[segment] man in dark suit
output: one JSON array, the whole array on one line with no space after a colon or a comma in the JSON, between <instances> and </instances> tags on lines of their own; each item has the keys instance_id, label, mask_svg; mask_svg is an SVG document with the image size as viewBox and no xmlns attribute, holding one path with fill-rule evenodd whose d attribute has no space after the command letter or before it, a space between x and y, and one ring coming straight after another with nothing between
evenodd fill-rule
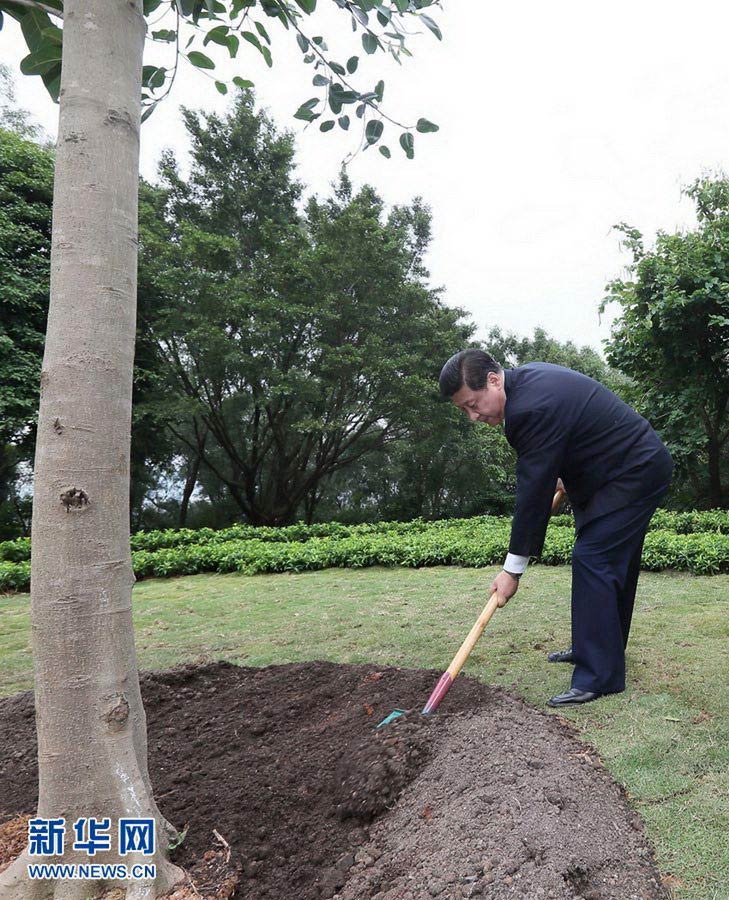
<instances>
[{"instance_id":1,"label":"man in dark suit","mask_svg":"<svg viewBox=\"0 0 729 900\"><path fill-rule=\"evenodd\" d=\"M551 707L588 702L606 694L621 692L625 686L625 650L631 621L643 543L649 521L668 488L673 467L671 456L648 422L599 382L565 367L535 362L505 371L490 355L471 348L451 357L440 372L440 391L473 420L497 426L504 422L506 438L517 453L517 491L509 549L503 569L490 586L506 601L515 594L530 557L539 555L543 545L557 479L561 478L574 511L576 538L572 561L572 649L563 653L550 654L550 659L575 663L570 689L548 700Z\"/></svg>"}]
</instances>

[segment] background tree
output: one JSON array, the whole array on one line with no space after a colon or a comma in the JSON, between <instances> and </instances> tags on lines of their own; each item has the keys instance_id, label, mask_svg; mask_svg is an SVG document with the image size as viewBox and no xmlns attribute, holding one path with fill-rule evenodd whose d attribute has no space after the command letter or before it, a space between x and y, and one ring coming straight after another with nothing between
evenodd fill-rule
<instances>
[{"instance_id":1,"label":"background tree","mask_svg":"<svg viewBox=\"0 0 729 900\"><path fill-rule=\"evenodd\" d=\"M629 379L609 367L598 351L588 346L578 347L571 341L562 342L548 334L544 329L536 327L531 337L521 337L511 333L504 334L499 327L491 329L485 342L485 349L504 365L513 367L536 361L546 362L571 368L597 380L618 394L628 389Z\"/></svg>"},{"instance_id":2,"label":"background tree","mask_svg":"<svg viewBox=\"0 0 729 900\"><path fill-rule=\"evenodd\" d=\"M407 520L418 517L434 519L508 513L513 506L514 470L513 452L501 432L496 429L472 425L454 408L449 408L437 395L438 365L426 396L431 406L423 410L421 419L402 437L335 476L325 491L318 515L324 520L334 519L345 521Z\"/></svg>"},{"instance_id":3,"label":"background tree","mask_svg":"<svg viewBox=\"0 0 729 900\"><path fill-rule=\"evenodd\" d=\"M199 458L226 488L246 521L263 524L286 524L300 517L312 520L330 476L402 435L430 402L444 348L467 333L455 325L461 313L446 309L427 285L423 259L430 237L430 213L419 200L385 214L382 202L370 187L354 195L347 177L341 174L333 196L324 202L312 198L302 216L295 209L302 188L292 179L293 153L291 135L279 134L264 114L253 112L253 96L242 93L229 117L185 115L193 146L191 176L184 183L169 155L162 166L162 190L154 194L158 216L142 233L142 270L151 272L152 293L140 301L146 341L155 343L166 384L159 402L148 404L187 448L192 467Z\"/></svg>"},{"instance_id":4,"label":"background tree","mask_svg":"<svg viewBox=\"0 0 729 900\"><path fill-rule=\"evenodd\" d=\"M10 131L37 142L41 141L43 132L41 128L33 122L30 113L26 110L19 107L16 101L15 90L11 69L5 64L0 62L0 128Z\"/></svg>"},{"instance_id":5,"label":"background tree","mask_svg":"<svg viewBox=\"0 0 729 900\"><path fill-rule=\"evenodd\" d=\"M0 537L12 536L19 530L27 534L29 523L29 503L19 490L19 481L32 460L38 399L38 381L40 374L48 302L53 180L53 154L16 131L0 127L0 270L3 274L0 284ZM7 115L6 122L21 126L21 132L28 133L27 120L22 116Z\"/></svg>"},{"instance_id":6,"label":"background tree","mask_svg":"<svg viewBox=\"0 0 729 900\"><path fill-rule=\"evenodd\" d=\"M164 68L142 69L146 19L162 0L0 0L0 10L19 21L30 52L22 64L25 74L39 74L51 94L61 99L54 190L50 304L43 362L35 462L31 604L40 779L39 811L66 818L131 815L156 818L160 836L155 883L135 883L131 891L139 898L167 889L182 874L166 860L164 834L172 830L155 804L148 776L145 721L139 688L131 612L132 573L129 540L129 469L136 288L137 206L142 80L148 95L172 86ZM310 50L299 19L314 12L315 0L233 3L176 1L174 9L175 27L157 39L174 42L176 64L183 52L190 63L209 70L215 63L193 43L181 51L179 37L182 25L191 22L192 40L222 42L234 57L248 22L257 29L245 40L270 60L267 31L258 14L278 20ZM423 18L424 2L383 4L382 19L369 20L368 3L342 0L341 7L361 29L364 51L387 47L397 54L406 36L397 29L402 15ZM383 94L376 89L369 98L343 85L324 49L315 49L311 62L324 65L327 95L305 103L307 119L321 102L341 111L345 103L362 105L369 139L378 140L384 127L377 105ZM55 891L55 886L30 883L25 853L0 876L0 889L20 897ZM58 892L91 894L93 886L84 884ZM412 156L412 131L402 133L403 149Z\"/></svg>"},{"instance_id":7,"label":"background tree","mask_svg":"<svg viewBox=\"0 0 729 900\"><path fill-rule=\"evenodd\" d=\"M607 346L609 362L635 381L634 402L661 432L679 466L679 474L688 480L695 504L717 507L727 505L726 477L729 470L729 180L701 178L685 191L695 201L698 223L696 229L674 234L658 233L653 250L645 250L641 233L625 225L618 226L632 255L631 278L610 282L603 306L615 301L622 308Z\"/></svg>"}]
</instances>

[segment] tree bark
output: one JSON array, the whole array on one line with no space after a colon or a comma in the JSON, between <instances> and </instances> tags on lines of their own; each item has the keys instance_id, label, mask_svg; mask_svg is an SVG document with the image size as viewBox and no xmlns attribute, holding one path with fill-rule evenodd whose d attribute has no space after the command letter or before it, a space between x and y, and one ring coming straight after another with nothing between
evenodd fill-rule
<instances>
[{"instance_id":1,"label":"tree bark","mask_svg":"<svg viewBox=\"0 0 729 900\"><path fill-rule=\"evenodd\" d=\"M140 694L131 613L132 572L129 539L129 473L132 380L135 328L137 221L141 69L145 27L140 0L66 0L64 5L63 64L54 196L50 307L43 365L36 456L32 531L31 606L40 789L38 816L66 818L68 848L74 835L70 825L79 817L111 818L111 848L117 846L117 820L124 816L156 819L157 854L153 857L117 857L115 849L92 860L155 863L157 881L117 883L131 898L153 897L184 876L165 858L170 828L154 802L147 767L146 721ZM1 898L61 897L65 900L92 896L100 886L88 881L30 882L27 877L28 858L25 853L0 877ZM69 851L61 862L89 862L89 856Z\"/></svg>"},{"instance_id":2,"label":"tree bark","mask_svg":"<svg viewBox=\"0 0 729 900\"><path fill-rule=\"evenodd\" d=\"M198 438L198 451L192 455L188 463L188 469L180 507L178 525L181 529L185 527L186 523L190 500L196 486L203 454L207 432L202 435L202 439Z\"/></svg>"},{"instance_id":3,"label":"tree bark","mask_svg":"<svg viewBox=\"0 0 729 900\"><path fill-rule=\"evenodd\" d=\"M711 508L719 508L723 506L723 490L721 478L721 467L722 447L720 441L710 434L707 447L708 453L709 485L709 502Z\"/></svg>"}]
</instances>

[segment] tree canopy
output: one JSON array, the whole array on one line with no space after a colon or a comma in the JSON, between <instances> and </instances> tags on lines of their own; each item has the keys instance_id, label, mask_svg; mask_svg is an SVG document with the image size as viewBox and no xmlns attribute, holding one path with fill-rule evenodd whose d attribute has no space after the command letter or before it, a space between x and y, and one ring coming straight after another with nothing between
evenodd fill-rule
<instances>
[{"instance_id":1,"label":"tree canopy","mask_svg":"<svg viewBox=\"0 0 729 900\"><path fill-rule=\"evenodd\" d=\"M696 204L697 227L672 234L658 232L653 249L646 249L641 232L624 224L618 227L633 258L629 278L611 281L603 305L617 303L620 309L607 348L609 362L636 382L632 400L660 431L669 444L672 454L692 484L694 502L717 507L727 504L726 480L729 460L729 179L702 178L693 183L685 192Z\"/></svg>"},{"instance_id":2,"label":"tree canopy","mask_svg":"<svg viewBox=\"0 0 729 900\"><path fill-rule=\"evenodd\" d=\"M193 146L191 174L183 180L170 154L163 161L160 186L144 192L141 233L140 338L157 353L157 376L165 386L146 406L194 455L199 449L206 466L223 482L248 521L277 525L314 512L327 479L362 456L401 436L432 400L437 368L447 348L469 332L457 324L462 313L446 308L427 284L423 258L430 238L430 213L420 199L387 212L376 192L367 186L356 192L342 173L329 199L311 198L302 212L296 211L301 188L293 179L292 136L278 133L264 113L255 113L251 94L242 93L228 117L184 113Z\"/></svg>"}]
</instances>

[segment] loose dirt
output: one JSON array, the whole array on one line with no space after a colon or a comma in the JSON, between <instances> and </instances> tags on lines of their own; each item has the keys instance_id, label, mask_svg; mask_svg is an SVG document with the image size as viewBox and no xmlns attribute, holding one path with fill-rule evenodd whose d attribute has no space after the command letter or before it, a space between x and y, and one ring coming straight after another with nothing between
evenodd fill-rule
<instances>
[{"instance_id":1,"label":"loose dirt","mask_svg":"<svg viewBox=\"0 0 729 900\"><path fill-rule=\"evenodd\" d=\"M540 898L599 900L652 900L666 897L639 819L590 747L580 742L566 721L536 710L502 691L466 678L459 679L436 716L423 718L416 712L376 732L373 726L396 706L420 709L440 672L341 665L319 662L253 669L219 663L145 674L141 679L149 730L149 769L160 809L177 828L188 827L186 841L172 854L176 863L196 873L220 870L229 888L195 882L202 896L233 896L247 900L311 900L336 896L346 900L423 900L431 897ZM37 798L33 696L26 692L0 702L0 824L0 867L19 851L17 816L34 812Z\"/></svg>"}]
</instances>

